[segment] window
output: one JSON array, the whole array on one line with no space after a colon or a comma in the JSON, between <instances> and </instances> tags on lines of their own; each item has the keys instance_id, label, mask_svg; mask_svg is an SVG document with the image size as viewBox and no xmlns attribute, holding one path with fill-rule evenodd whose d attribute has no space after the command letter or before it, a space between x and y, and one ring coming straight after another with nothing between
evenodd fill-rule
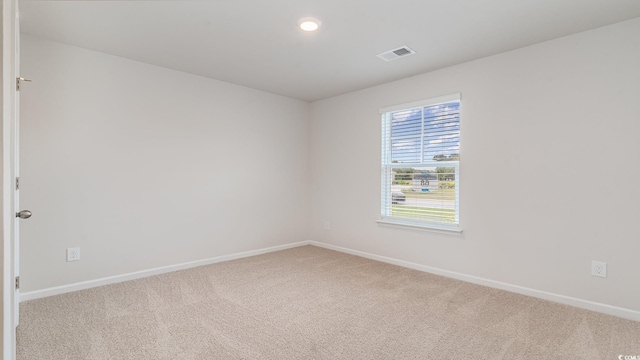
<instances>
[{"instance_id":1,"label":"window","mask_svg":"<svg viewBox=\"0 0 640 360\"><path fill-rule=\"evenodd\" d=\"M381 109L382 117L382 170L381 209L383 221L453 230L459 230L459 208L460 118L460 95L456 94L419 102Z\"/></svg>"}]
</instances>

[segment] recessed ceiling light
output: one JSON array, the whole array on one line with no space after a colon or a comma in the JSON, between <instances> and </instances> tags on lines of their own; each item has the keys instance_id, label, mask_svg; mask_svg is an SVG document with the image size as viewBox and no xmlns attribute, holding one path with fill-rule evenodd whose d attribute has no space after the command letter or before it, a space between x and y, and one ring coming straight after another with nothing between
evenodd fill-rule
<instances>
[{"instance_id":1,"label":"recessed ceiling light","mask_svg":"<svg viewBox=\"0 0 640 360\"><path fill-rule=\"evenodd\" d=\"M303 30L309 32L317 30L320 26L321 25L321 21L315 18L310 17L306 17L298 20L298 26Z\"/></svg>"}]
</instances>

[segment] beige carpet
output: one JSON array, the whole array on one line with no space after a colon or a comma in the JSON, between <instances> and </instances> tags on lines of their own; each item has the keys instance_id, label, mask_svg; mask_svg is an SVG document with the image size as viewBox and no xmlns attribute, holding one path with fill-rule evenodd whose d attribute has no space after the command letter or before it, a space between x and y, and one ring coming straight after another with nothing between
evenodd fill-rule
<instances>
[{"instance_id":1,"label":"beige carpet","mask_svg":"<svg viewBox=\"0 0 640 360\"><path fill-rule=\"evenodd\" d=\"M640 323L424 273L311 246L292 249L28 302L21 304L21 324L18 330L18 360L101 359L404 359L618 359L618 355L640 355Z\"/></svg>"}]
</instances>

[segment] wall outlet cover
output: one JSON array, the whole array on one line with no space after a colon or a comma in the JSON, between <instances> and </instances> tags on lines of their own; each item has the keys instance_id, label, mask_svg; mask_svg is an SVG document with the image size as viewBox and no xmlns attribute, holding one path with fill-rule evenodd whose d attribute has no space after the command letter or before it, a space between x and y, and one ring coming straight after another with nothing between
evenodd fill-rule
<instances>
[{"instance_id":1,"label":"wall outlet cover","mask_svg":"<svg viewBox=\"0 0 640 360\"><path fill-rule=\"evenodd\" d=\"M606 278L607 276L607 264L606 262L596 261L592 261L592 274L593 276Z\"/></svg>"},{"instance_id":2,"label":"wall outlet cover","mask_svg":"<svg viewBox=\"0 0 640 360\"><path fill-rule=\"evenodd\" d=\"M76 248L67 248L67 262L77 261L80 260L80 248L78 247L74 247Z\"/></svg>"}]
</instances>

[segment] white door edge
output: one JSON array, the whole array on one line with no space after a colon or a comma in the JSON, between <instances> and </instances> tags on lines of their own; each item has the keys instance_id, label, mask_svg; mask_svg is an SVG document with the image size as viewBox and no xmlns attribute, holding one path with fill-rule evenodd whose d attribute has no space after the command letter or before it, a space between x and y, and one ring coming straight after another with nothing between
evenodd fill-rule
<instances>
[{"instance_id":1,"label":"white door edge","mask_svg":"<svg viewBox=\"0 0 640 360\"><path fill-rule=\"evenodd\" d=\"M16 58L15 44L17 34L16 32L17 0L2 0L2 158L2 181L2 283L2 320L1 335L3 359L15 360L16 344L15 329L16 325L15 312L15 263L14 258L15 254L14 221L15 214L14 203L14 188L15 184L14 165L15 128L16 124L15 112L16 108L15 98Z\"/></svg>"}]
</instances>

